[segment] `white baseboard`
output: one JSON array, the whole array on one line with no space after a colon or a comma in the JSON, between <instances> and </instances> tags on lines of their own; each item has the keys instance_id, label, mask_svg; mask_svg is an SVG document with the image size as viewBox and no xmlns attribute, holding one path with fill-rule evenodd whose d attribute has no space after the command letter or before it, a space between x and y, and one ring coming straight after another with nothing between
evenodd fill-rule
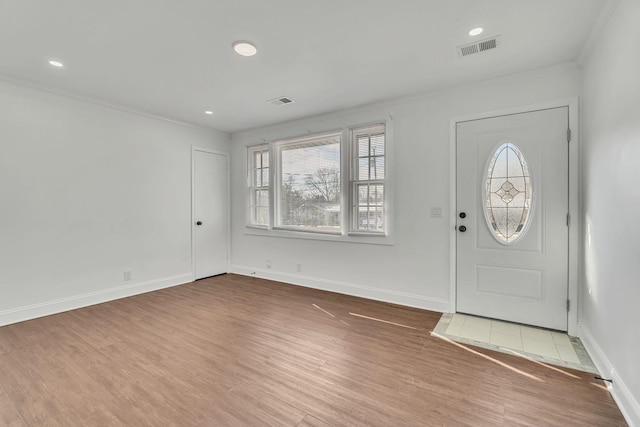
<instances>
[{"instance_id":1,"label":"white baseboard","mask_svg":"<svg viewBox=\"0 0 640 427\"><path fill-rule=\"evenodd\" d=\"M317 289L391 303L417 308L440 312L448 312L450 307L449 301L400 292L341 282L310 277L301 275L258 269L236 265L231 265L231 272L242 275L262 278Z\"/></svg>"},{"instance_id":2,"label":"white baseboard","mask_svg":"<svg viewBox=\"0 0 640 427\"><path fill-rule=\"evenodd\" d=\"M607 378L613 380L610 386L610 391L613 397L630 427L640 427L640 403L633 395L626 385L624 381L618 374L606 354L594 338L590 331L582 325L579 331L579 336L586 349L603 378Z\"/></svg>"},{"instance_id":3,"label":"white baseboard","mask_svg":"<svg viewBox=\"0 0 640 427\"><path fill-rule=\"evenodd\" d=\"M58 313L114 300L187 283L191 282L195 280L193 272L179 275L173 276L160 279L126 285L74 296L16 308L2 311L0 311L0 326L16 323Z\"/></svg>"}]
</instances>

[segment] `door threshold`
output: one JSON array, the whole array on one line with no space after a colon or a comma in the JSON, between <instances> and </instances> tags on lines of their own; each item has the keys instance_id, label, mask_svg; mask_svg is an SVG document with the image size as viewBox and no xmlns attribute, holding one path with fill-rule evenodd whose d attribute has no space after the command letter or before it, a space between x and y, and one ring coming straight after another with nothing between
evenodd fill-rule
<instances>
[{"instance_id":1,"label":"door threshold","mask_svg":"<svg viewBox=\"0 0 640 427\"><path fill-rule=\"evenodd\" d=\"M438 335L460 343L472 345L545 363L591 373L599 374L594 364L586 351L579 338L569 336L565 333L542 328L458 313L444 313L433 332Z\"/></svg>"}]
</instances>

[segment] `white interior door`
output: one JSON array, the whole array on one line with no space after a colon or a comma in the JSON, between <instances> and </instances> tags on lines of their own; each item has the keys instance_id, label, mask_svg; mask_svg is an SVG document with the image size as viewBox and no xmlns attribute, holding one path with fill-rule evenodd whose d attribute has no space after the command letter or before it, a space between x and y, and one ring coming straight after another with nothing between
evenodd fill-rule
<instances>
[{"instance_id":1,"label":"white interior door","mask_svg":"<svg viewBox=\"0 0 640 427\"><path fill-rule=\"evenodd\" d=\"M199 279L227 272L228 256L228 188L227 155L194 149L193 154L193 198L193 226L194 246L195 278Z\"/></svg>"},{"instance_id":2,"label":"white interior door","mask_svg":"<svg viewBox=\"0 0 640 427\"><path fill-rule=\"evenodd\" d=\"M457 123L457 311L476 315L567 331L568 253L568 108L564 107Z\"/></svg>"}]
</instances>

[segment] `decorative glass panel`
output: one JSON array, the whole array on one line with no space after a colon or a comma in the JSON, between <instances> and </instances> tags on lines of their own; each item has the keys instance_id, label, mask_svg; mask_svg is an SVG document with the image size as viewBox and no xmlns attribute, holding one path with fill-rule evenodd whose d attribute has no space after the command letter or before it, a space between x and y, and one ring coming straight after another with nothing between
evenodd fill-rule
<instances>
[{"instance_id":1,"label":"decorative glass panel","mask_svg":"<svg viewBox=\"0 0 640 427\"><path fill-rule=\"evenodd\" d=\"M531 183L531 178L525 157L515 144L509 142L500 145L491 156L488 163L484 187L484 207L485 217L492 233L498 242L507 245L515 243L525 235L528 225L531 219L533 195Z\"/></svg>"}]
</instances>

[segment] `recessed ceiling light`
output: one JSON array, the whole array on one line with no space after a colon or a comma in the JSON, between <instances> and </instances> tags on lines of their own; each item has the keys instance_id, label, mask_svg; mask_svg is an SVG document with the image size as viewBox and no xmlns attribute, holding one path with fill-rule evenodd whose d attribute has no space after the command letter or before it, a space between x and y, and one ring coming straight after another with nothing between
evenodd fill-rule
<instances>
[{"instance_id":1,"label":"recessed ceiling light","mask_svg":"<svg viewBox=\"0 0 640 427\"><path fill-rule=\"evenodd\" d=\"M63 67L63 63L60 62L55 60L52 60L48 61L50 65L51 65L55 67Z\"/></svg>"},{"instance_id":2,"label":"recessed ceiling light","mask_svg":"<svg viewBox=\"0 0 640 427\"><path fill-rule=\"evenodd\" d=\"M256 54L257 50L255 46L251 43L246 41L237 41L233 43L233 47L234 51L240 55L245 56L252 56Z\"/></svg>"},{"instance_id":3,"label":"recessed ceiling light","mask_svg":"<svg viewBox=\"0 0 640 427\"><path fill-rule=\"evenodd\" d=\"M212 115L214 114L213 111L209 110L206 110L203 112L207 115Z\"/></svg>"},{"instance_id":4,"label":"recessed ceiling light","mask_svg":"<svg viewBox=\"0 0 640 427\"><path fill-rule=\"evenodd\" d=\"M470 31L469 30L469 35L474 36L476 36L482 33L483 32L483 28L479 27L477 28L475 28Z\"/></svg>"}]
</instances>

